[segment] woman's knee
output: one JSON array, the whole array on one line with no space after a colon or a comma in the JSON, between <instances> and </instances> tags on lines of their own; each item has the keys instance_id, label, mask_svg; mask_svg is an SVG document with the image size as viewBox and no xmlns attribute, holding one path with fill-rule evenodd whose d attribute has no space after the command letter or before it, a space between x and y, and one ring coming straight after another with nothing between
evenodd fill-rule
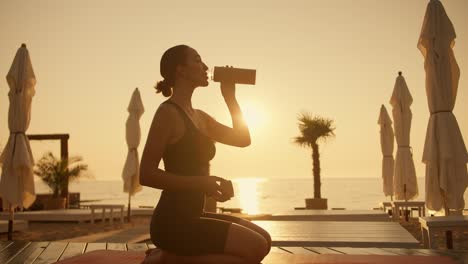
<instances>
[{"instance_id":1,"label":"woman's knee","mask_svg":"<svg viewBox=\"0 0 468 264\"><path fill-rule=\"evenodd\" d=\"M255 231L262 235L267 241L270 246L272 240L270 234L265 230L261 227L249 221L250 220L241 219L239 223L239 224Z\"/></svg>"},{"instance_id":2,"label":"woman's knee","mask_svg":"<svg viewBox=\"0 0 468 264\"><path fill-rule=\"evenodd\" d=\"M269 253L270 245L263 235L250 229L240 225L236 224L231 224L226 241L225 249L225 253L234 255L246 259L249 263L258 263Z\"/></svg>"}]
</instances>

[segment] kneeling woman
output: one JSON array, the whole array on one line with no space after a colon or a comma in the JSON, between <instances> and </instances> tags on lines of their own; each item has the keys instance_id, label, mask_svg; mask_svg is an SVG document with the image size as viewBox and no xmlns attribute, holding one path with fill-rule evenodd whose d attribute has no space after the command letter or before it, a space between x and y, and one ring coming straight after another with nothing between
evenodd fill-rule
<instances>
[{"instance_id":1,"label":"kneeling woman","mask_svg":"<svg viewBox=\"0 0 468 264\"><path fill-rule=\"evenodd\" d=\"M205 195L221 202L229 199L220 184L226 180L209 174L209 162L215 155L214 141L232 146L245 147L250 145L250 135L235 95L235 84L221 83L221 92L232 118L232 129L219 123L205 112L192 108L192 94L196 88L208 86L207 67L195 49L185 45L180 45L168 49L161 58L160 71L163 78L156 86L156 91L170 98L161 104L157 110L150 128L146 144L142 156L140 172L140 181L142 185L163 190L159 201L152 217L150 229L151 239L158 249L148 251L144 263L259 263L268 254L272 240L266 231L249 221L226 215L204 212ZM157 169L162 158L165 170Z\"/></svg>"}]
</instances>

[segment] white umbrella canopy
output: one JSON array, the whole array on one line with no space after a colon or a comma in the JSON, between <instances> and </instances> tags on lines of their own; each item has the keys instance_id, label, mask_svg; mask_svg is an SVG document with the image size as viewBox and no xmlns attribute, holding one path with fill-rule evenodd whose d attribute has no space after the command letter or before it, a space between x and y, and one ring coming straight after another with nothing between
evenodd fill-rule
<instances>
[{"instance_id":1,"label":"white umbrella canopy","mask_svg":"<svg viewBox=\"0 0 468 264\"><path fill-rule=\"evenodd\" d=\"M393 186L394 164L394 159L393 155L394 147L394 132L392 126L392 122L388 113L384 105L382 105L380 111L378 122L380 126L380 134L381 150L383 155L382 168L383 192L385 196L393 196Z\"/></svg>"},{"instance_id":2,"label":"white umbrella canopy","mask_svg":"<svg viewBox=\"0 0 468 264\"><path fill-rule=\"evenodd\" d=\"M133 93L128 107L129 116L126 122L126 140L128 147L128 153L127 157L122 174L122 178L124 182L124 192L129 193L129 195L133 195L143 189L139 182L139 157L137 149L140 143L141 135L141 131L140 127L139 120L144 112L144 108L138 88L136 88Z\"/></svg>"},{"instance_id":3,"label":"white umbrella canopy","mask_svg":"<svg viewBox=\"0 0 468 264\"><path fill-rule=\"evenodd\" d=\"M426 205L428 209L438 211L444 208L448 214L448 209L454 209L459 210L464 208L464 200L463 195L468 184L468 177L466 164L468 160L467 151L456 119L453 113L458 87L460 72L452 49L456 38L455 30L440 1L436 0L431 0L427 7L419 39L418 46L424 58L424 64L426 75L425 81L430 117L427 129L422 161L426 164Z\"/></svg>"},{"instance_id":4,"label":"white umbrella canopy","mask_svg":"<svg viewBox=\"0 0 468 264\"><path fill-rule=\"evenodd\" d=\"M410 200L415 199L418 195L418 189L415 168L410 145L410 134L412 117L412 113L410 107L413 101L405 80L400 71L396 80L392 96L390 102L392 106L392 113L393 117L396 141L398 146L395 160L393 184L395 200Z\"/></svg>"},{"instance_id":5,"label":"white umbrella canopy","mask_svg":"<svg viewBox=\"0 0 468 264\"><path fill-rule=\"evenodd\" d=\"M140 191L141 191L142 187L139 182L139 157L137 149L140 143L141 137L141 131L140 127L139 120L144 112L144 108L138 88L136 88L133 93L128 107L129 116L126 122L126 140L128 147L128 154L123 171L122 176L124 183L124 191L132 195Z\"/></svg>"},{"instance_id":6,"label":"white umbrella canopy","mask_svg":"<svg viewBox=\"0 0 468 264\"><path fill-rule=\"evenodd\" d=\"M0 157L0 166L2 166L2 172L0 182L0 197L6 202L13 207L27 208L35 201L35 192L33 176L33 171L34 161L26 131L29 126L31 118L31 110L32 98L35 94L35 88L36 80L28 51L24 43L18 50L16 54L11 67L6 77L10 89L8 94L9 98L8 125L10 131L10 135L7 143Z\"/></svg>"}]
</instances>

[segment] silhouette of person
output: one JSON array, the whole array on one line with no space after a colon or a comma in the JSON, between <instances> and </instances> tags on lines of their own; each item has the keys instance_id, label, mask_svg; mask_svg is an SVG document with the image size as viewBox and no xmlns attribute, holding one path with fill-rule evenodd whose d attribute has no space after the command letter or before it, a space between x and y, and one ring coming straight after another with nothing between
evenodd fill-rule
<instances>
[{"instance_id":1,"label":"silhouette of person","mask_svg":"<svg viewBox=\"0 0 468 264\"><path fill-rule=\"evenodd\" d=\"M234 83L221 83L221 91L232 118L232 128L220 123L203 111L192 107L192 94L196 88L208 86L207 67L195 49L185 45L177 45L165 51L160 62L160 73L164 79L156 84L156 91L169 98L158 107L150 128L142 156L140 171L140 181L142 185L163 190L159 201L152 216L150 227L151 240L158 248L146 251L145 263L259 263L269 252L271 245L271 238L267 231L247 220L228 215L205 212L204 207L205 195L219 202L223 202L231 198L223 187L224 178L209 175L209 163L215 154L215 142L238 147L248 147L251 141L249 130L243 119L241 110L236 98ZM164 163L164 170L158 168L161 158Z\"/></svg>"}]
</instances>

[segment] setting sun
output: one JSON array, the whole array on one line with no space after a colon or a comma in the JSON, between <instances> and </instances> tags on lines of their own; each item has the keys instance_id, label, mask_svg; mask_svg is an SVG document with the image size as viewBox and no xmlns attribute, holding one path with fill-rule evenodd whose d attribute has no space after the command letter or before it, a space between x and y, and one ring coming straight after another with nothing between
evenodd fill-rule
<instances>
[{"instance_id":1,"label":"setting sun","mask_svg":"<svg viewBox=\"0 0 468 264\"><path fill-rule=\"evenodd\" d=\"M240 200L241 209L242 207L244 213L251 214L259 214L258 198L259 196L258 183L265 181L265 179L261 178L240 178L233 181L238 184L239 192L238 196Z\"/></svg>"},{"instance_id":2,"label":"setting sun","mask_svg":"<svg viewBox=\"0 0 468 264\"><path fill-rule=\"evenodd\" d=\"M250 129L255 130L257 130L265 125L266 121L266 116L264 110L262 106L256 103L251 102L247 102L247 103L242 105L242 109L245 120Z\"/></svg>"}]
</instances>

